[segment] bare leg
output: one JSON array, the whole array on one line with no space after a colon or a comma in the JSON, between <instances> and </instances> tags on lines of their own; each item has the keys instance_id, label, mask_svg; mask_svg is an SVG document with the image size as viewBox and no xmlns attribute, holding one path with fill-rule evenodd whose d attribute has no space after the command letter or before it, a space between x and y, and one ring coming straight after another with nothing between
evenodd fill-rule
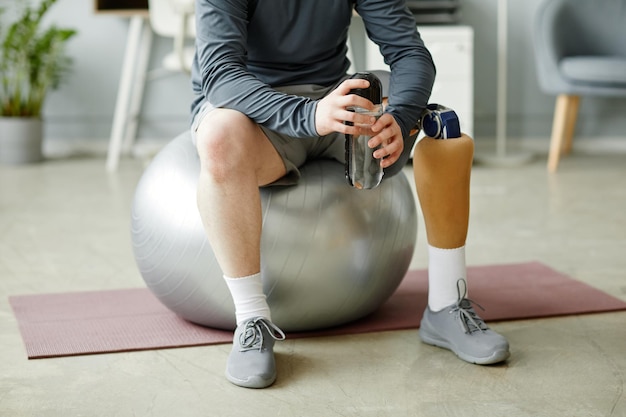
<instances>
[{"instance_id":1,"label":"bare leg","mask_svg":"<svg viewBox=\"0 0 626 417\"><path fill-rule=\"evenodd\" d=\"M202 121L197 132L197 147L201 165L197 196L199 210L207 236L234 301L237 325L233 338L233 345L226 365L226 378L240 387L261 388L271 385L277 376L273 349L274 341L284 339L284 333L271 322L270 312L263 289L260 271L260 246L262 219L259 186L272 182L285 174L285 168L281 158L261 129L246 116L233 110L214 109Z\"/></svg>"},{"instance_id":2,"label":"bare leg","mask_svg":"<svg viewBox=\"0 0 626 417\"><path fill-rule=\"evenodd\" d=\"M428 243L436 248L449 249L458 248L465 245L467 235L469 218L469 199L470 177L474 146L473 140L467 134L459 138L442 140L425 137L416 145L413 159L415 181L418 195L425 221Z\"/></svg>"},{"instance_id":3,"label":"bare leg","mask_svg":"<svg viewBox=\"0 0 626 417\"><path fill-rule=\"evenodd\" d=\"M210 243L224 274L231 277L243 277L260 272L260 242L262 218L260 196L258 187L272 182L285 174L284 164L278 153L258 126L243 114L232 110L216 109L209 113L203 120L198 129L197 136L197 146L201 164L197 196L200 213Z\"/></svg>"}]
</instances>

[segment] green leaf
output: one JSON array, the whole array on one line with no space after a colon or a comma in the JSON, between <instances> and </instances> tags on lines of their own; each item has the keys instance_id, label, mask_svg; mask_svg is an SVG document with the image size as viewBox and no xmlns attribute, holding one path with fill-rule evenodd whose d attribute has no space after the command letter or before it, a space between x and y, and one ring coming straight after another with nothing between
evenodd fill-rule
<instances>
[{"instance_id":1,"label":"green leaf","mask_svg":"<svg viewBox=\"0 0 626 417\"><path fill-rule=\"evenodd\" d=\"M40 116L42 107L48 92L58 88L70 69L72 62L66 53L65 48L67 41L77 34L75 30L66 28L59 28L53 25L46 29L41 29L41 21L51 7L58 0L42 0L36 8L27 5L23 7L16 20L9 25L5 33L4 28L0 27L0 116ZM0 8L0 15L6 10Z\"/></svg>"}]
</instances>

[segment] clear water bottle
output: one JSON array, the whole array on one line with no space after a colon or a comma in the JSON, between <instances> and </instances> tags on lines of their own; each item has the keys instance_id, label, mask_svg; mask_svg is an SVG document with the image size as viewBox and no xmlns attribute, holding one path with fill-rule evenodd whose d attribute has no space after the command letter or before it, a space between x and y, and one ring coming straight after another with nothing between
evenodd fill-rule
<instances>
[{"instance_id":1,"label":"clear water bottle","mask_svg":"<svg viewBox=\"0 0 626 417\"><path fill-rule=\"evenodd\" d=\"M350 185L358 189L372 189L376 187L381 183L383 176L383 169L381 166L381 160L373 156L374 151L380 147L370 148L367 142L375 135L371 130L371 125L357 125L360 131L359 135L346 135L346 158L345 165L346 177ZM350 107L348 110L376 117L376 121L383 114L382 99L382 85L378 77L371 73L356 73L350 78L359 78L366 79L370 82L370 86L365 89L353 89L350 93L362 96L371 101L375 106L374 110L365 109L358 107Z\"/></svg>"}]
</instances>

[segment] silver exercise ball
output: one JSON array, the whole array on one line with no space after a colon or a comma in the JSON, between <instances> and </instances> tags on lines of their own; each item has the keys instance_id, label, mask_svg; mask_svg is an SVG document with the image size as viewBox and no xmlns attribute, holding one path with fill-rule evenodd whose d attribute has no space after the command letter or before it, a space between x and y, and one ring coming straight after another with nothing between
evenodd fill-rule
<instances>
[{"instance_id":1,"label":"silver exercise ball","mask_svg":"<svg viewBox=\"0 0 626 417\"><path fill-rule=\"evenodd\" d=\"M407 272L415 247L417 228L416 206L411 186L403 173L390 178L373 190L358 190L350 187L345 180L343 164L328 160L311 161L301 169L302 177L297 186L277 186L261 189L263 217L262 248L262 275L273 321L285 331L307 331L344 324L372 313L392 295ZM132 207L132 241L135 258L141 274L148 287L164 305L183 318L201 325L228 330L235 328L235 314L233 302L206 237L196 204L196 190L200 168L198 156L188 134L182 134L162 149L147 168L137 186Z\"/></svg>"}]
</instances>

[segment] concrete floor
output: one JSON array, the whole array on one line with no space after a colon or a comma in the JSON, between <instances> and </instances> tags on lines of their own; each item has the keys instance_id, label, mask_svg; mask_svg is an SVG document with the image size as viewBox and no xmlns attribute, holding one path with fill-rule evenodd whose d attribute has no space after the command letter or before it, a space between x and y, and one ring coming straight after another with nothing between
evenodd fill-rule
<instances>
[{"instance_id":1,"label":"concrete floor","mask_svg":"<svg viewBox=\"0 0 626 417\"><path fill-rule=\"evenodd\" d=\"M0 343L3 349L0 370L0 417L155 416L484 416L626 416L626 312L497 323L491 326L508 337L513 355L505 365L482 367L464 363L446 351L419 343L415 330L351 336L289 340L277 346L279 377L273 388L258 391L236 388L222 377L229 345L37 360L28 361L6 296L19 294L143 287L132 256L129 238L129 210L133 191L145 165L141 160L124 160L118 173L106 175L102 158L74 158L48 161L34 166L0 168ZM575 155L564 160L557 175L546 174L544 157L524 167L504 169L476 166L473 173L471 225L467 248L469 266L537 260L626 301L626 155ZM424 268L427 260L422 222L412 268ZM476 300L488 309L490 300Z\"/></svg>"}]
</instances>

